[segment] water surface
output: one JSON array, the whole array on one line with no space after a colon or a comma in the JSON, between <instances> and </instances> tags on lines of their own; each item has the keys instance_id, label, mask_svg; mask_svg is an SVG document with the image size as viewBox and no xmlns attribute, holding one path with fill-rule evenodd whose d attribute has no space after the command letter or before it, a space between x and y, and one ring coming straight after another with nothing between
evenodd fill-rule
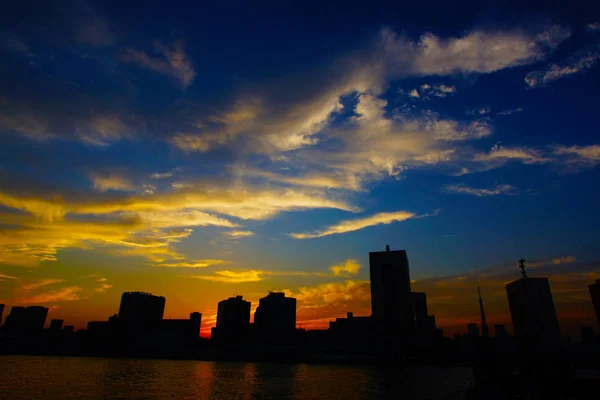
<instances>
[{"instance_id":1,"label":"water surface","mask_svg":"<svg viewBox=\"0 0 600 400\"><path fill-rule=\"evenodd\" d=\"M342 399L352 400L375 399L444 399L463 385L472 376L470 368L456 368L446 369L426 367L398 369L352 366L262 363L207 362L201 361L141 360L98 358L12 356L0 356L0 398L16 400L23 399L150 399L155 400L169 399L252 400L256 399L307 400Z\"/></svg>"}]
</instances>

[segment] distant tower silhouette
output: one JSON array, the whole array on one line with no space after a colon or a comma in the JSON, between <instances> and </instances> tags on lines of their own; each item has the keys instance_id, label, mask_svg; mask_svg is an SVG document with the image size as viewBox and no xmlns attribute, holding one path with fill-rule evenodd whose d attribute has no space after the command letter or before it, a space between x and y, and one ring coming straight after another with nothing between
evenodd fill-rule
<instances>
[{"instance_id":1,"label":"distant tower silhouette","mask_svg":"<svg viewBox=\"0 0 600 400\"><path fill-rule=\"evenodd\" d=\"M479 284L478 286L479 304L480 308L481 320L481 333L483 337L487 337L489 333L484 308L483 301L482 299Z\"/></svg>"}]
</instances>

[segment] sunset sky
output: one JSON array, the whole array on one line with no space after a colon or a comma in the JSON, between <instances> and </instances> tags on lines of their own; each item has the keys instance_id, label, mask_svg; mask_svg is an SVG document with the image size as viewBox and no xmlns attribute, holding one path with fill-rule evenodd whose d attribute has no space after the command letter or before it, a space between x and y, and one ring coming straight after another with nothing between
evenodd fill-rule
<instances>
[{"instance_id":1,"label":"sunset sky","mask_svg":"<svg viewBox=\"0 0 600 400\"><path fill-rule=\"evenodd\" d=\"M88 320L104 320L116 313L122 292L141 290L167 297L165 317L182 318L197 310L203 314L203 336L214 326L217 302L238 293L253 304L270 290L282 290L298 299L297 324L308 329L327 327L329 321L352 310L357 315L370 315L368 252L405 248L409 257L413 290L427 292L430 311L447 335L465 331L467 322L478 322L477 284L481 286L490 324L503 323L512 331L504 284L520 277L517 260L527 258L530 276L549 276L563 334L577 334L580 326L597 327L587 285L600 278L600 140L598 119L600 100L600 8L581 2L539 2L485 1L392 3L278 2L38 2L8 0L0 14L0 302L10 305L50 306L49 318L65 318L65 324L84 328Z\"/></svg>"}]
</instances>

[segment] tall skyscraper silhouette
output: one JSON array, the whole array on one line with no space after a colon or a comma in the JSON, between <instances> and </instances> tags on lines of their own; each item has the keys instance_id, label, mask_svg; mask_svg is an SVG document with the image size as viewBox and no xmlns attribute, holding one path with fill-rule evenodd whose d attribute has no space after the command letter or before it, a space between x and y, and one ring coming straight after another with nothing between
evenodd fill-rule
<instances>
[{"instance_id":1,"label":"tall skyscraper silhouette","mask_svg":"<svg viewBox=\"0 0 600 400\"><path fill-rule=\"evenodd\" d=\"M410 278L408 258L405 250L399 250L391 251L388 244L385 251L369 253L372 313L375 324L375 328L378 336L382 336L388 341L393 341L399 337L414 335L414 315L410 284Z\"/></svg>"},{"instance_id":2,"label":"tall skyscraper silhouette","mask_svg":"<svg viewBox=\"0 0 600 400\"><path fill-rule=\"evenodd\" d=\"M251 303L242 299L244 298L239 295L235 297L231 297L218 303L218 307L216 327L212 329L211 338L220 341L231 341L233 340L240 341L247 339L250 321L250 317Z\"/></svg>"},{"instance_id":3,"label":"tall skyscraper silhouette","mask_svg":"<svg viewBox=\"0 0 600 400\"><path fill-rule=\"evenodd\" d=\"M507 284L506 288L515 337L528 341L528 343L544 345L556 343L560 338L560 331L548 278L536 277L528 277L525 270L524 260L520 260L520 265L522 278Z\"/></svg>"},{"instance_id":4,"label":"tall skyscraper silhouette","mask_svg":"<svg viewBox=\"0 0 600 400\"><path fill-rule=\"evenodd\" d=\"M156 296L149 293L141 292L124 292L122 296L118 315L120 322L130 336L146 332L150 332L156 328L163 318L166 299L161 296Z\"/></svg>"},{"instance_id":5,"label":"tall skyscraper silhouette","mask_svg":"<svg viewBox=\"0 0 600 400\"><path fill-rule=\"evenodd\" d=\"M5 306L5 304L0 304L0 325L2 325L3 321L2 316L3 318L3 313Z\"/></svg>"},{"instance_id":6,"label":"tall skyscraper silhouette","mask_svg":"<svg viewBox=\"0 0 600 400\"><path fill-rule=\"evenodd\" d=\"M489 336L489 332L485 313L484 308L483 302L479 285L477 286L478 290L479 302L481 318L481 334L484 338Z\"/></svg>"},{"instance_id":7,"label":"tall skyscraper silhouette","mask_svg":"<svg viewBox=\"0 0 600 400\"><path fill-rule=\"evenodd\" d=\"M598 279L595 283L591 284L588 286L590 294L596 314L598 323L600 326L600 279Z\"/></svg>"},{"instance_id":8,"label":"tall skyscraper silhouette","mask_svg":"<svg viewBox=\"0 0 600 400\"><path fill-rule=\"evenodd\" d=\"M285 297L285 294L280 292L270 292L267 296L259 300L259 304L254 315L254 324L258 335L267 338L273 339L282 336L287 336L291 335L295 332L296 322L296 298Z\"/></svg>"}]
</instances>

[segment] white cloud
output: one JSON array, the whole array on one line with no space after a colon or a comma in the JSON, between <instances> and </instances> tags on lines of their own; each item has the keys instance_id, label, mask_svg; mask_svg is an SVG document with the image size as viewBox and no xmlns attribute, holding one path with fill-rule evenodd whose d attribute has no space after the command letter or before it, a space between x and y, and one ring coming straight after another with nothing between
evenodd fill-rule
<instances>
[{"instance_id":1,"label":"white cloud","mask_svg":"<svg viewBox=\"0 0 600 400\"><path fill-rule=\"evenodd\" d=\"M516 195L516 188L510 185L498 185L493 188L475 188L469 187L463 184L458 184L456 185L449 185L445 187L446 191L455 193L473 195L473 196L482 197L492 196L505 194L510 195Z\"/></svg>"},{"instance_id":2,"label":"white cloud","mask_svg":"<svg viewBox=\"0 0 600 400\"><path fill-rule=\"evenodd\" d=\"M180 82L184 88L189 86L195 78L196 73L190 59L183 49L183 41L178 41L171 44L164 44L158 41L154 41L154 50L161 57L151 57L146 52L131 48L126 50L121 57L123 61L137 64L141 66L162 74L171 76Z\"/></svg>"},{"instance_id":3,"label":"white cloud","mask_svg":"<svg viewBox=\"0 0 600 400\"><path fill-rule=\"evenodd\" d=\"M416 217L414 213L403 211L396 211L398 212L380 213L367 217L351 220L347 220L313 233L293 233L289 234L292 238L299 239L305 239L316 238L336 234L341 234L354 231L381 224L389 224L394 222L403 221Z\"/></svg>"},{"instance_id":4,"label":"white cloud","mask_svg":"<svg viewBox=\"0 0 600 400\"><path fill-rule=\"evenodd\" d=\"M419 92L415 89L413 89L408 93L409 97L418 98L420 98Z\"/></svg>"},{"instance_id":5,"label":"white cloud","mask_svg":"<svg viewBox=\"0 0 600 400\"><path fill-rule=\"evenodd\" d=\"M595 49L588 51L585 55L578 57L571 57L557 64L550 64L547 68L530 72L526 75L525 80L528 86L532 88L545 86L557 80L576 74L583 72L591 68L600 58L600 52Z\"/></svg>"}]
</instances>

